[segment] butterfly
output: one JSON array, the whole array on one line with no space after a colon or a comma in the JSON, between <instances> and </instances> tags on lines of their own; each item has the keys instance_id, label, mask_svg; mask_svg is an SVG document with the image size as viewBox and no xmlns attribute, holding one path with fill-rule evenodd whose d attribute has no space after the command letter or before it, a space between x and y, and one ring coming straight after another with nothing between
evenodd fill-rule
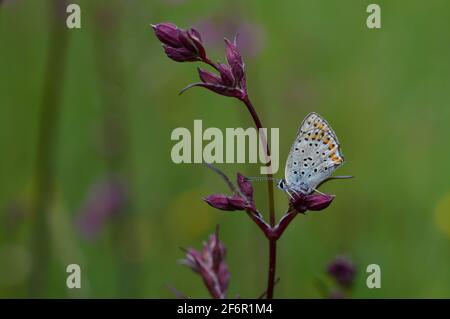
<instances>
[{"instance_id":1,"label":"butterfly","mask_svg":"<svg viewBox=\"0 0 450 319\"><path fill-rule=\"evenodd\" d=\"M334 171L344 163L344 159L337 136L326 120L314 112L307 115L300 126L295 140L290 150L285 167L285 178L280 180L277 185L281 189L285 191L292 197L292 192L307 195L315 191L318 186L329 179L336 178L348 178L347 176L337 177L330 177Z\"/></svg>"}]
</instances>

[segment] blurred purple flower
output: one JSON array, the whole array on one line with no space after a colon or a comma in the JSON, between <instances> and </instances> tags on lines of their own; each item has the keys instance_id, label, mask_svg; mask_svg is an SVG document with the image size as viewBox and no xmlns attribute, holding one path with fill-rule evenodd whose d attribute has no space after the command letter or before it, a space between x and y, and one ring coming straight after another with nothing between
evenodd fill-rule
<instances>
[{"instance_id":1,"label":"blurred purple flower","mask_svg":"<svg viewBox=\"0 0 450 319\"><path fill-rule=\"evenodd\" d=\"M238 17L230 15L224 16L214 16L206 19L195 24L196 28L202 35L203 41L212 47L217 49L221 48L224 34L229 36L237 33L239 34L238 45L245 56L249 57L253 57L259 54L265 46L265 34L261 25L243 20Z\"/></svg>"},{"instance_id":2,"label":"blurred purple flower","mask_svg":"<svg viewBox=\"0 0 450 319\"><path fill-rule=\"evenodd\" d=\"M345 299L345 294L342 292L337 290L333 290L329 293L328 298L329 299Z\"/></svg>"},{"instance_id":3,"label":"blurred purple flower","mask_svg":"<svg viewBox=\"0 0 450 319\"><path fill-rule=\"evenodd\" d=\"M228 286L230 278L228 267L225 261L226 251L225 246L219 241L218 234L218 226L216 232L210 236L209 240L203 244L203 249L200 251L190 248L186 250L186 255L184 259L180 260L180 263L185 264L202 277L203 281L209 292L214 299L224 299L226 296Z\"/></svg>"},{"instance_id":4,"label":"blurred purple flower","mask_svg":"<svg viewBox=\"0 0 450 319\"><path fill-rule=\"evenodd\" d=\"M2 225L5 226L5 230L9 231L13 229L23 221L28 214L27 203L22 200L15 199L9 202L5 208L5 212L2 217L1 220Z\"/></svg>"},{"instance_id":5,"label":"blurred purple flower","mask_svg":"<svg viewBox=\"0 0 450 319\"><path fill-rule=\"evenodd\" d=\"M356 268L354 264L348 257L342 256L338 256L328 265L327 270L328 274L332 276L341 286L345 287L349 287L352 285L356 272Z\"/></svg>"},{"instance_id":6,"label":"blurred purple flower","mask_svg":"<svg viewBox=\"0 0 450 319\"><path fill-rule=\"evenodd\" d=\"M127 193L125 185L116 177L110 177L93 185L90 189L82 209L81 209L76 223L79 231L82 235L88 238L94 238L101 230L101 229L109 219L116 215L125 207L127 200Z\"/></svg>"},{"instance_id":7,"label":"blurred purple flower","mask_svg":"<svg viewBox=\"0 0 450 319\"><path fill-rule=\"evenodd\" d=\"M165 52L168 57L175 61L180 62L202 61L207 59L200 35L197 30L192 28L188 30L179 29L175 24L169 23L159 23L161 24L152 25L152 27L156 36L162 43Z\"/></svg>"}]
</instances>

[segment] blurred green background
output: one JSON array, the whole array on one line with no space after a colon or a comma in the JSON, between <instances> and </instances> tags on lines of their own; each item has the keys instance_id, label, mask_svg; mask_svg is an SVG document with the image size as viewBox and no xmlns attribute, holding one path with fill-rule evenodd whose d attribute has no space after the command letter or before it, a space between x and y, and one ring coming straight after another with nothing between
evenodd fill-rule
<instances>
[{"instance_id":1,"label":"blurred green background","mask_svg":"<svg viewBox=\"0 0 450 319\"><path fill-rule=\"evenodd\" d=\"M338 134L347 162L337 173L357 176L354 180L330 182L321 190L338 196L326 211L297 217L279 242L276 297L295 298L321 298L315 282L319 279L331 283L325 272L326 265L338 254L347 254L359 268L352 297L450 297L450 106L450 44L447 33L450 26L450 3L444 0L420 1L376 1L382 9L382 29L373 31L366 27L366 6L373 1L349 0L345 1L305 0L274 1L126 0L68 1L81 4L83 29L66 29L63 1L3 0L0 9L0 297L127 297L174 298L168 284L191 297L209 297L199 277L176 261L184 256L178 247L198 247L220 223L222 239L228 249L228 262L231 272L229 296L256 297L265 291L268 243L254 224L241 213L221 213L200 200L207 194L228 192L221 178L200 164L175 165L171 160L171 131L177 127L193 128L193 119L202 119L204 127L248 127L253 125L247 112L237 101L196 88L179 97L178 90L198 79L194 63L175 63L165 56L149 24L170 21L184 28L195 25L202 32L210 57L224 61L223 37L241 33L241 46L247 68L249 93L266 127L280 127L280 170L276 177L283 176L284 162L301 120L312 110L324 115ZM66 289L66 265L78 263L82 270L82 289ZM382 266L381 289L367 289L365 266L374 263ZM223 164L218 166L231 176L239 171L250 177L259 175L259 165ZM256 202L261 211L267 213L265 182L256 185ZM284 193L276 191L277 218L286 210L287 200Z\"/></svg>"}]
</instances>

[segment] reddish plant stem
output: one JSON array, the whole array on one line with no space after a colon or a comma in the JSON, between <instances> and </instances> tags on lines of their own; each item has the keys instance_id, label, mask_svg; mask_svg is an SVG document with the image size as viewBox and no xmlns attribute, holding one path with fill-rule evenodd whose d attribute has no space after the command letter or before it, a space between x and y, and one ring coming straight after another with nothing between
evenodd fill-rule
<instances>
[{"instance_id":1,"label":"reddish plant stem","mask_svg":"<svg viewBox=\"0 0 450 319\"><path fill-rule=\"evenodd\" d=\"M273 299L274 290L275 282L276 260L276 245L277 239L273 238L269 238L269 270L268 274L267 293L267 299Z\"/></svg>"},{"instance_id":2,"label":"reddish plant stem","mask_svg":"<svg viewBox=\"0 0 450 319\"><path fill-rule=\"evenodd\" d=\"M247 211L248 216L253 220L266 236L267 238L271 232L271 227L260 217L255 213L250 211Z\"/></svg>"},{"instance_id":3,"label":"reddish plant stem","mask_svg":"<svg viewBox=\"0 0 450 319\"><path fill-rule=\"evenodd\" d=\"M273 185L272 174L268 174L267 186L268 186L269 210L269 223L272 228L275 224L274 201L273 190ZM253 119L254 123L258 130L262 129L262 124L260 120L256 111L247 95L240 100L246 105L246 106ZM262 133L263 142L266 146L266 155L268 159L270 156L270 149L267 140L266 136ZM268 166L271 164L268 162Z\"/></svg>"},{"instance_id":4,"label":"reddish plant stem","mask_svg":"<svg viewBox=\"0 0 450 319\"><path fill-rule=\"evenodd\" d=\"M290 210L283 216L279 222L272 230L271 237L272 237L276 240L278 240L284 232L287 227L298 214L298 212L294 210Z\"/></svg>"},{"instance_id":5,"label":"reddish plant stem","mask_svg":"<svg viewBox=\"0 0 450 319\"><path fill-rule=\"evenodd\" d=\"M268 174L267 186L269 207L269 226L262 219L252 212L246 212L249 216L258 226L263 232L269 240L269 267L268 271L267 296L268 299L272 299L275 284L276 264L276 243L278 239L272 236L273 231L275 228L275 215L273 186L272 173ZM261 134L261 137L265 146L265 151L267 166L270 166L270 150L269 145L267 142L267 138L262 130L263 127L261 121L256 111L247 94L240 98L240 99L246 106L253 120L256 127ZM202 61L217 70L218 70L218 65L207 58Z\"/></svg>"},{"instance_id":6,"label":"reddish plant stem","mask_svg":"<svg viewBox=\"0 0 450 319\"><path fill-rule=\"evenodd\" d=\"M272 238L271 233L275 225L274 199L272 174L270 173L268 176L267 184L269 204L269 218L270 232L265 232L266 237L268 237L269 241L269 264L268 271L267 294L267 299L272 299L273 297L275 283L276 265L276 246L277 238ZM246 106L253 119L254 122L259 131L263 128L262 124L256 111L247 94L241 100ZM269 146L267 142L267 138L261 130L261 137L263 138L263 142L266 146L266 160L270 158L270 150ZM269 167L270 162L266 163Z\"/></svg>"}]
</instances>

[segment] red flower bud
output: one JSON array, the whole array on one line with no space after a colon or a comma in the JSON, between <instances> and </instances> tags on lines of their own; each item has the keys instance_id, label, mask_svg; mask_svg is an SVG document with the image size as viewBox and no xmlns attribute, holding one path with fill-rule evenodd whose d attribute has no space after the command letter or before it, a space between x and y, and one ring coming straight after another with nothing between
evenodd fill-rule
<instances>
[{"instance_id":1,"label":"red flower bud","mask_svg":"<svg viewBox=\"0 0 450 319\"><path fill-rule=\"evenodd\" d=\"M181 62L196 61L198 60L198 56L190 51L184 48L175 48L168 46L163 45L164 49L164 50L167 56L171 59L177 62Z\"/></svg>"},{"instance_id":2,"label":"red flower bud","mask_svg":"<svg viewBox=\"0 0 450 319\"><path fill-rule=\"evenodd\" d=\"M233 206L229 203L229 197L225 195L221 194L213 194L215 195L210 195L204 198L204 201L210 205L211 206L218 209L223 210L231 211L235 210Z\"/></svg>"},{"instance_id":3,"label":"red flower bud","mask_svg":"<svg viewBox=\"0 0 450 319\"><path fill-rule=\"evenodd\" d=\"M239 188L242 193L249 201L253 201L253 188L252 184L246 177L239 173L237 175L237 184Z\"/></svg>"},{"instance_id":4,"label":"red flower bud","mask_svg":"<svg viewBox=\"0 0 450 319\"><path fill-rule=\"evenodd\" d=\"M248 201L244 198L240 196L236 195L233 196L228 198L229 200L230 205L237 210L245 210L248 206Z\"/></svg>"},{"instance_id":5,"label":"red flower bud","mask_svg":"<svg viewBox=\"0 0 450 319\"><path fill-rule=\"evenodd\" d=\"M223 64L219 64L218 68L219 70L222 82L222 85L226 86L231 87L235 86L235 80L230 66Z\"/></svg>"},{"instance_id":6,"label":"red flower bud","mask_svg":"<svg viewBox=\"0 0 450 319\"><path fill-rule=\"evenodd\" d=\"M180 62L198 61L206 59L206 54L201 42L200 34L195 29L185 30L180 29L175 25L171 23L159 23L161 24L152 25L156 36L163 44L164 50L168 57L175 61Z\"/></svg>"},{"instance_id":7,"label":"red flower bud","mask_svg":"<svg viewBox=\"0 0 450 319\"><path fill-rule=\"evenodd\" d=\"M156 37L164 44L171 47L176 48L182 47L182 43L180 42L179 35L180 31L177 26L171 23L159 23L161 24L151 25L154 30Z\"/></svg>"},{"instance_id":8,"label":"red flower bud","mask_svg":"<svg viewBox=\"0 0 450 319\"><path fill-rule=\"evenodd\" d=\"M208 195L204 200L206 202L211 206L218 209L226 211L246 210L247 209L254 210L253 203L246 199L238 195L228 196L221 194Z\"/></svg>"},{"instance_id":9,"label":"red flower bud","mask_svg":"<svg viewBox=\"0 0 450 319\"><path fill-rule=\"evenodd\" d=\"M186 257L179 262L186 265L201 276L205 285L213 298L220 299L225 298L229 282L230 276L227 265L225 261L226 251L225 247L218 237L218 227L216 232L210 236L209 240L203 245L203 249L199 251L191 248L186 251Z\"/></svg>"},{"instance_id":10,"label":"red flower bud","mask_svg":"<svg viewBox=\"0 0 450 319\"><path fill-rule=\"evenodd\" d=\"M290 206L298 211L299 213L303 213L308 210L315 211L319 211L324 209L328 207L335 197L334 195L321 194L317 194L305 195L301 193L296 193L293 198L290 202Z\"/></svg>"},{"instance_id":11,"label":"red flower bud","mask_svg":"<svg viewBox=\"0 0 450 319\"><path fill-rule=\"evenodd\" d=\"M316 194L312 195L305 196L305 200L306 204L308 210L315 211L319 211L324 209L328 207L334 199L335 197L334 195L320 194Z\"/></svg>"},{"instance_id":12,"label":"red flower bud","mask_svg":"<svg viewBox=\"0 0 450 319\"><path fill-rule=\"evenodd\" d=\"M195 52L198 57L198 51L196 47L189 36L187 31L181 30L178 35L180 41L183 47L190 51L191 52Z\"/></svg>"},{"instance_id":13,"label":"red flower bud","mask_svg":"<svg viewBox=\"0 0 450 319\"><path fill-rule=\"evenodd\" d=\"M220 77L213 73L208 71L203 70L199 68L198 69L199 76L202 81L202 82L211 84L220 85L221 85L222 81Z\"/></svg>"},{"instance_id":14,"label":"red flower bud","mask_svg":"<svg viewBox=\"0 0 450 319\"><path fill-rule=\"evenodd\" d=\"M236 38L234 42L235 43L230 42L229 40L225 38L226 48L226 58L230 66L234 76L238 84L239 82L239 85L244 78L244 65L242 57L237 47L236 42Z\"/></svg>"},{"instance_id":15,"label":"red flower bud","mask_svg":"<svg viewBox=\"0 0 450 319\"><path fill-rule=\"evenodd\" d=\"M202 42L200 34L196 29L192 28L186 32L197 49L199 56L202 60L206 60L207 58L205 50L202 44Z\"/></svg>"},{"instance_id":16,"label":"red flower bud","mask_svg":"<svg viewBox=\"0 0 450 319\"><path fill-rule=\"evenodd\" d=\"M220 84L208 83L194 83L187 86L181 90L179 94L181 94L193 87L202 87L221 95L238 98L241 98L245 96L245 91L244 93L241 89L230 87L225 86Z\"/></svg>"}]
</instances>

